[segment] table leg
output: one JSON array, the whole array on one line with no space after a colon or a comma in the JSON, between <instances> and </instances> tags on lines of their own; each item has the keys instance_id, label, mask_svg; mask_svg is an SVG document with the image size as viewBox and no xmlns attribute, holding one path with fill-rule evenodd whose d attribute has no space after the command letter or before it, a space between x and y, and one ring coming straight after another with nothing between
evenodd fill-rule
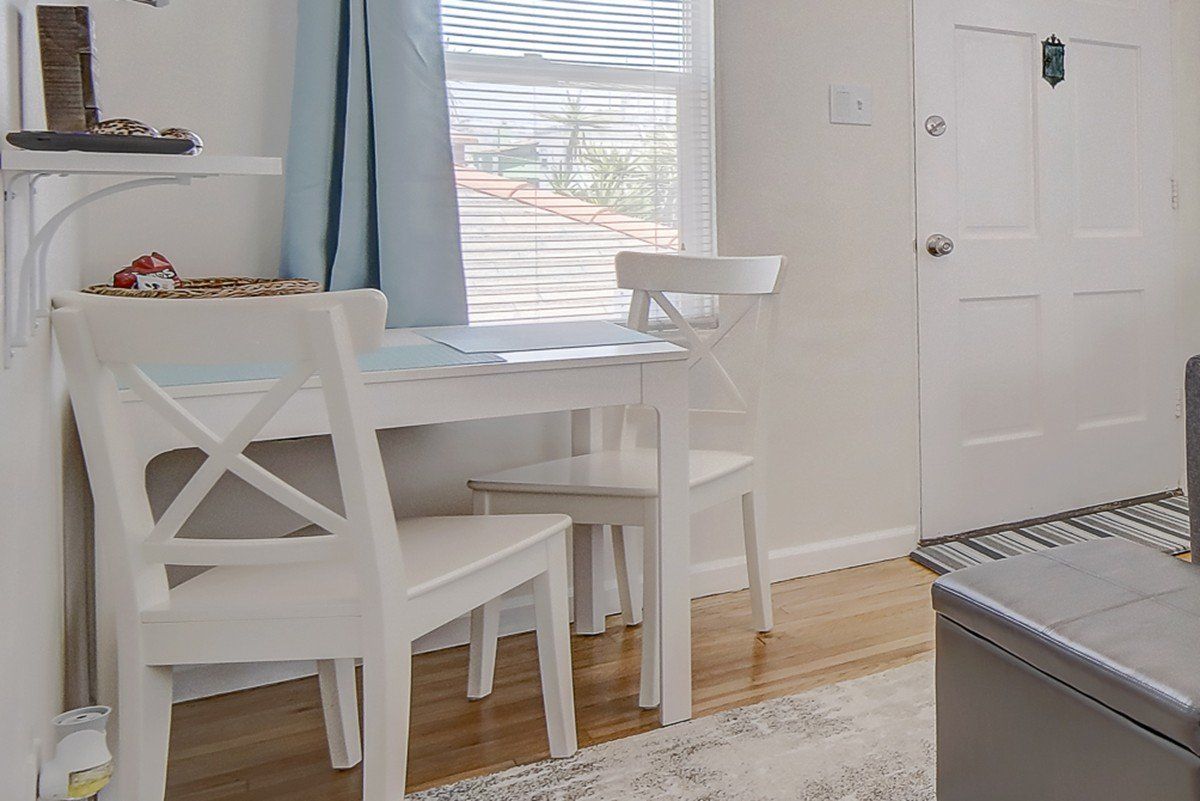
<instances>
[{"instance_id":1,"label":"table leg","mask_svg":"<svg viewBox=\"0 0 1200 801\"><path fill-rule=\"evenodd\" d=\"M643 403L655 409L658 415L659 542L658 546L659 584L656 598L646 597L643 604L658 603L662 683L660 718L664 726L690 719L692 715L691 660L690 535L688 473L688 395L687 366L684 361L643 366Z\"/></svg>"}]
</instances>

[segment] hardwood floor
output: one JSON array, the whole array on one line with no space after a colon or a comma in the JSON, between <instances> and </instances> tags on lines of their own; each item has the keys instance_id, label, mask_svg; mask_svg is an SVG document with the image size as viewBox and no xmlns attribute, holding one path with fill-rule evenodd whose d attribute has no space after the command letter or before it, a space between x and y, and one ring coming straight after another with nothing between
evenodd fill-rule
<instances>
[{"instance_id":1,"label":"hardwood floor","mask_svg":"<svg viewBox=\"0 0 1200 801\"><path fill-rule=\"evenodd\" d=\"M697 600L693 606L695 715L701 716L888 669L932 652L934 618L928 597L932 573L904 559L777 584L774 589L776 630L764 636L751 631L748 596L744 592ZM174 709L168 801L357 801L360 797L361 771L334 772L329 766L316 680L309 679L176 705ZM412 732L408 772L411 791L548 757L533 636L522 635L501 640L494 696L478 703L465 701L467 659L465 647L415 658ZM614 616L604 636L573 639L575 693L581 747L654 729L657 714L637 709L639 629L624 629Z\"/></svg>"}]
</instances>

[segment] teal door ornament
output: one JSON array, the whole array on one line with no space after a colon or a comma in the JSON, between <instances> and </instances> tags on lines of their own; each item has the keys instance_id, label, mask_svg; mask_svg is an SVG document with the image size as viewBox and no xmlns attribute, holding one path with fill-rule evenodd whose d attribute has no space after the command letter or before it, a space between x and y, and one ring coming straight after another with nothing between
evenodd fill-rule
<instances>
[{"instance_id":1,"label":"teal door ornament","mask_svg":"<svg viewBox=\"0 0 1200 801\"><path fill-rule=\"evenodd\" d=\"M1043 41L1043 78L1053 87L1057 87L1057 85L1065 80L1065 45L1057 36L1052 34L1049 38Z\"/></svg>"}]
</instances>

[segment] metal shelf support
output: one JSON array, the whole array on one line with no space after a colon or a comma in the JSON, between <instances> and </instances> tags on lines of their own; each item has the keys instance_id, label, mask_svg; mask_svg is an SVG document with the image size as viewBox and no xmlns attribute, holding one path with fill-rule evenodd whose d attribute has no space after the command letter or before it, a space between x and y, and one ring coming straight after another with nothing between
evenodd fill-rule
<instances>
[{"instance_id":1,"label":"metal shelf support","mask_svg":"<svg viewBox=\"0 0 1200 801\"><path fill-rule=\"evenodd\" d=\"M88 193L68 204L39 226L35 223L34 206L37 182L50 175L69 176L73 173L29 172L4 172L4 203L6 230L13 231L14 205L20 196L17 187L23 182L27 191L29 235L23 254L16 254L12 236L6 237L5 265L6 269L3 303L4 326L3 367L8 370L17 349L27 346L37 327L39 318L45 317L49 310L48 283L46 273L47 255L55 236L67 220L79 210L95 202L120 193L160 185L188 185L196 175L158 175L119 182Z\"/></svg>"}]
</instances>

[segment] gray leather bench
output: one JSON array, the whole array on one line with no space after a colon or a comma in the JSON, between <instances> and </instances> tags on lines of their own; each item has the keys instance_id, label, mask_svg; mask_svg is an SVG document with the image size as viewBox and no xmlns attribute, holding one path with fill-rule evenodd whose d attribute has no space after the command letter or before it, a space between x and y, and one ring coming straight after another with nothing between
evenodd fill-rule
<instances>
[{"instance_id":1,"label":"gray leather bench","mask_svg":"<svg viewBox=\"0 0 1200 801\"><path fill-rule=\"evenodd\" d=\"M1200 569L1147 548L1114 539L1055 549L959 571L939 579L933 591L937 623L938 801L1200 801Z\"/></svg>"}]
</instances>

